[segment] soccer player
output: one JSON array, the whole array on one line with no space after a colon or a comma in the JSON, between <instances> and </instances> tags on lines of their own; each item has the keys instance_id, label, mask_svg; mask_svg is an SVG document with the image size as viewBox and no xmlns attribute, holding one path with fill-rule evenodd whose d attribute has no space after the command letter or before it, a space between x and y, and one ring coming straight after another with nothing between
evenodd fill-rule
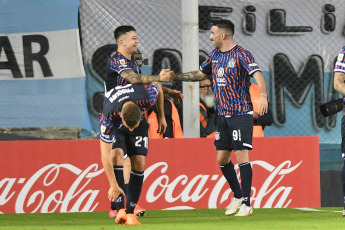
<instances>
[{"instance_id":1,"label":"soccer player","mask_svg":"<svg viewBox=\"0 0 345 230\"><path fill-rule=\"evenodd\" d=\"M117 214L116 221L118 224L137 225L141 224L134 213L135 207L139 199L144 178L145 160L148 150L148 125L143 114L146 110L155 104L156 102L161 104L160 108L163 108L162 103L164 103L164 97L160 83L155 83L147 86L127 84L126 86L118 86L106 93L100 114L100 134L101 158L104 169L110 184L110 188L108 192L108 197L111 202L115 202L117 210ZM127 153L130 158L132 168L126 195L126 211L124 208L124 179L123 174L113 169L112 145L115 140L116 147ZM161 126L159 131L164 134L166 126ZM160 114L164 115L164 111L159 111Z\"/></svg>"},{"instance_id":2,"label":"soccer player","mask_svg":"<svg viewBox=\"0 0 345 230\"><path fill-rule=\"evenodd\" d=\"M336 91L343 95L343 100L345 104L345 51L345 45L341 50L337 58L337 60L335 64L334 73L334 87ZM343 192L344 204L343 217L345 217L345 107L344 110L344 114L342 119L341 128L342 142L341 146L342 150L342 156L344 159L344 164L342 170L342 188Z\"/></svg>"},{"instance_id":3,"label":"soccer player","mask_svg":"<svg viewBox=\"0 0 345 230\"><path fill-rule=\"evenodd\" d=\"M253 109L249 93L250 77L254 77L260 89L260 97L258 109L258 115L266 114L268 106L265 80L251 53L240 46L235 44L233 40L234 30L234 24L228 20L220 20L212 24L210 39L213 43L215 49L209 54L204 63L200 66L200 70L179 74L173 80L194 81L199 81L205 79L207 75L211 74L216 97L217 113L215 144L217 152L217 161L224 176L232 189L234 196L229 207L224 214L231 215L237 212L236 216L247 216L253 213L250 203L250 199L252 179L252 168L249 159L249 152L252 148L253 116ZM241 187L237 178L234 166L230 159L231 151L233 150L240 169L241 181Z\"/></svg>"},{"instance_id":4,"label":"soccer player","mask_svg":"<svg viewBox=\"0 0 345 230\"><path fill-rule=\"evenodd\" d=\"M149 75L141 74L140 66L134 55L137 54L139 41L135 28L132 26L124 25L117 27L114 31L114 37L118 46L116 53L109 59L106 69L105 84L106 92L119 85L136 84L149 84L153 82L159 82L157 81L166 82L171 81L175 74L171 70L167 69L162 70L159 75ZM124 188L126 191L129 178L130 170L130 164L128 160L122 161L126 156L123 150L117 146L115 141L113 148L113 158L115 174L120 174L125 176L125 184ZM163 88L164 93L168 93L172 97L182 101L183 96L181 92L164 87ZM112 217L116 217L117 213L116 208L116 204L112 201L109 216ZM138 216L145 214L145 210L138 206L137 206L135 210ZM160 128L164 124L166 128L166 123L165 119L158 119Z\"/></svg>"}]
</instances>

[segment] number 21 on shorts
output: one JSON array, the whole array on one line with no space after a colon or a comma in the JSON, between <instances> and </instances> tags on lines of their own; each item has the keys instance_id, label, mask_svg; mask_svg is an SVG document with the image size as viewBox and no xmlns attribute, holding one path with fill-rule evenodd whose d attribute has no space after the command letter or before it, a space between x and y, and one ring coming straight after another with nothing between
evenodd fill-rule
<instances>
[{"instance_id":1,"label":"number 21 on shorts","mask_svg":"<svg viewBox=\"0 0 345 230\"><path fill-rule=\"evenodd\" d=\"M148 149L148 137L136 136L136 140L135 145L137 147L142 147L142 142L145 142L143 143L145 148Z\"/></svg>"}]
</instances>

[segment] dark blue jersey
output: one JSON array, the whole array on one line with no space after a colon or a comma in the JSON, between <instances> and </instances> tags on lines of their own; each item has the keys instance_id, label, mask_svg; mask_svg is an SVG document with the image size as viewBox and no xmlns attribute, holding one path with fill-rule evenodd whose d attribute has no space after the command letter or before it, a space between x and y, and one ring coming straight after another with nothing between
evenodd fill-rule
<instances>
[{"instance_id":1,"label":"dark blue jersey","mask_svg":"<svg viewBox=\"0 0 345 230\"><path fill-rule=\"evenodd\" d=\"M345 45L341 50L339 54L338 55L337 60L335 64L334 72L340 72L345 73Z\"/></svg>"},{"instance_id":2,"label":"dark blue jersey","mask_svg":"<svg viewBox=\"0 0 345 230\"><path fill-rule=\"evenodd\" d=\"M127 84L126 86L118 86L112 89L105 93L105 98L99 115L100 131L100 138L105 142L112 143L114 139L113 131L118 128L122 125L122 120L120 116L121 111L123 103L127 101L132 101L139 106L143 113L157 102L158 97L159 89L155 84L151 84L147 86Z\"/></svg>"},{"instance_id":3,"label":"dark blue jersey","mask_svg":"<svg viewBox=\"0 0 345 230\"><path fill-rule=\"evenodd\" d=\"M241 46L235 45L232 49L226 52L222 52L218 49L214 49L208 56L205 61L200 67L200 69L203 73L208 75L212 74L213 84L217 102L217 111L219 116L236 116L246 114L252 110L252 105L249 92L250 80L251 75L260 70L254 59L253 55L248 51L244 50Z\"/></svg>"},{"instance_id":4,"label":"dark blue jersey","mask_svg":"<svg viewBox=\"0 0 345 230\"><path fill-rule=\"evenodd\" d=\"M337 60L335 64L334 72L340 72L344 74L345 74L345 45L341 50L339 54L338 55ZM344 109L343 110L345 116L345 95L343 98Z\"/></svg>"},{"instance_id":5,"label":"dark blue jersey","mask_svg":"<svg viewBox=\"0 0 345 230\"><path fill-rule=\"evenodd\" d=\"M106 91L108 91L116 86L129 84L129 82L124 79L120 76L121 72L125 70L132 70L136 73L141 73L139 66L136 60L136 59L133 58L130 60L125 57L124 57L121 53L117 52L109 59L106 69L105 83L106 85Z\"/></svg>"}]
</instances>

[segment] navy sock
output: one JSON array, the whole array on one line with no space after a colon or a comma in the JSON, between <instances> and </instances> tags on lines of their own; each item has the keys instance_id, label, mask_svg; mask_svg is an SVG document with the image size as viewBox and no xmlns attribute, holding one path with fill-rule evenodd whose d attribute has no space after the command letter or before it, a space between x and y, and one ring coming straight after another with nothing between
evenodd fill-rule
<instances>
[{"instance_id":1,"label":"navy sock","mask_svg":"<svg viewBox=\"0 0 345 230\"><path fill-rule=\"evenodd\" d=\"M240 170L241 182L242 191L243 199L242 203L248 205L246 206L250 206L250 199L252 180L252 168L250 162L247 162L239 165Z\"/></svg>"},{"instance_id":2,"label":"navy sock","mask_svg":"<svg viewBox=\"0 0 345 230\"><path fill-rule=\"evenodd\" d=\"M124 190L124 183L123 170L123 166L114 166L114 171L117 182L120 188ZM117 210L124 209L124 196L122 195L120 195L115 202L111 202L111 209L113 210Z\"/></svg>"},{"instance_id":3,"label":"navy sock","mask_svg":"<svg viewBox=\"0 0 345 230\"><path fill-rule=\"evenodd\" d=\"M134 209L139 199L141 192L144 176L144 171L141 172L137 171L131 170L130 180L129 180L127 192L127 200L126 205L127 213L134 213Z\"/></svg>"},{"instance_id":4,"label":"navy sock","mask_svg":"<svg viewBox=\"0 0 345 230\"><path fill-rule=\"evenodd\" d=\"M344 210L345 208L345 159L344 162L343 169L341 171L341 182L343 190L344 204Z\"/></svg>"},{"instance_id":5,"label":"navy sock","mask_svg":"<svg viewBox=\"0 0 345 230\"><path fill-rule=\"evenodd\" d=\"M234 194L234 197L237 198L241 198L242 196L242 194L239 182L237 178L237 175L232 162L230 161L228 164L224 165L220 165L221 170L228 183Z\"/></svg>"},{"instance_id":6,"label":"navy sock","mask_svg":"<svg viewBox=\"0 0 345 230\"><path fill-rule=\"evenodd\" d=\"M123 190L127 197L128 186L128 182L127 184L124 184L124 189Z\"/></svg>"}]
</instances>

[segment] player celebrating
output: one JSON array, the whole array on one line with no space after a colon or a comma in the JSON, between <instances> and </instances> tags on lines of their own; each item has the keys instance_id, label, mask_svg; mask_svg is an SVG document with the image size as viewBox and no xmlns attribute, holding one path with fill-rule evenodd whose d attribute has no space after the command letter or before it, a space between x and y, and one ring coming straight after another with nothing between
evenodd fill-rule
<instances>
[{"instance_id":1,"label":"player celebrating","mask_svg":"<svg viewBox=\"0 0 345 230\"><path fill-rule=\"evenodd\" d=\"M119 85L136 84L147 84L158 81L165 82L171 81L174 76L174 73L168 69L163 69L159 75L149 75L141 74L140 66L133 54L137 54L139 41L135 28L129 25L123 25L116 28L114 32L114 37L118 46L116 53L110 58L106 70L105 83L106 91L108 91ZM130 174L130 163L127 158L124 161L125 154L120 145L119 147L115 141L113 148L113 152L112 154L115 174L125 178L125 184L123 188L126 192ZM180 91L174 90L164 87L162 87L164 92L181 101L183 97ZM117 208L115 202L111 202L111 209L109 213L109 217L117 217ZM138 216L145 214L145 210L137 205L135 211ZM165 119L158 119L159 127L166 124ZM165 124L161 123L165 121ZM115 139L119 139L116 136Z\"/></svg>"},{"instance_id":2,"label":"player celebrating","mask_svg":"<svg viewBox=\"0 0 345 230\"><path fill-rule=\"evenodd\" d=\"M100 118L100 135L101 157L102 163L110 185L108 195L109 201L117 203L117 214L116 221L118 224L137 225L141 224L134 213L135 207L139 199L144 178L145 160L148 150L148 125L142 113L156 103L160 104L159 108L163 108L164 97L160 83L157 83L146 86L129 84L125 86L118 86L107 92L101 109ZM117 147L122 149L130 158L132 167L127 192L126 211L124 208L124 179L123 174L114 173L113 166L112 148L114 140L115 135ZM166 126L163 125L158 128L161 133L165 132ZM159 112L164 118L164 110Z\"/></svg>"},{"instance_id":3,"label":"player celebrating","mask_svg":"<svg viewBox=\"0 0 345 230\"><path fill-rule=\"evenodd\" d=\"M345 45L340 52L337 58L337 60L335 64L334 73L334 86L335 90L342 94L344 103L345 103L345 51ZM343 217L345 217L345 106L344 109L344 114L342 120L341 128L342 142L341 146L342 150L342 156L344 159L344 164L342 170L342 187L344 200L344 204Z\"/></svg>"},{"instance_id":4,"label":"player celebrating","mask_svg":"<svg viewBox=\"0 0 345 230\"><path fill-rule=\"evenodd\" d=\"M217 161L225 178L228 182L234 194L231 204L224 214L231 215L237 212L236 216L246 216L251 215L253 211L250 205L250 199L252 179L252 170L249 158L249 152L252 148L253 116L253 110L249 92L250 80L250 76L254 77L260 89L260 96L258 110L258 114L262 115L267 112L268 104L267 99L266 84L263 76L251 53L233 42L234 28L234 24L228 20L221 20L216 22L212 25L210 38L215 48L208 56L198 71L194 71L177 75L173 80L196 81L204 80L207 75L212 74L213 83L217 104L217 114L218 112L215 140L215 144L217 152ZM234 150L235 156L240 169L241 181L241 188L237 178L234 166L230 159L232 149ZM240 206L240 211L236 211Z\"/></svg>"}]
</instances>

